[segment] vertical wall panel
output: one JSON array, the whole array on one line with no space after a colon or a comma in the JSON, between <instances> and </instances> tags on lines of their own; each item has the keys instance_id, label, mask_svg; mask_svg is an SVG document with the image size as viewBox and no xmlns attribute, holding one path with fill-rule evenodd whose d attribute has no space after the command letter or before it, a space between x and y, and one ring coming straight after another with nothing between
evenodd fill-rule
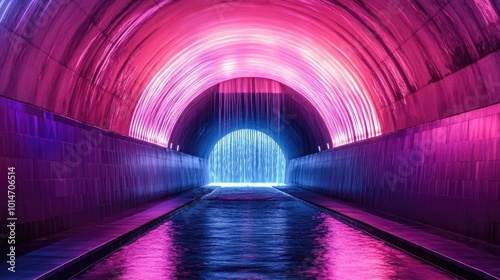
<instances>
[{"instance_id":1,"label":"vertical wall panel","mask_svg":"<svg viewBox=\"0 0 500 280\"><path fill-rule=\"evenodd\" d=\"M0 175L5 178L2 184L0 198L0 220L5 221L7 213L7 187L6 183L7 167L15 166L17 182L16 188L17 240L23 241L95 221L104 217L207 183L206 160L166 149L155 145L112 133L65 118L19 102L0 97Z\"/></svg>"},{"instance_id":2,"label":"vertical wall panel","mask_svg":"<svg viewBox=\"0 0 500 280\"><path fill-rule=\"evenodd\" d=\"M387 212L423 222L428 224L490 242L500 244L500 103L492 106L354 144L291 160L287 168L287 183L296 185L334 197L348 200Z\"/></svg>"}]
</instances>

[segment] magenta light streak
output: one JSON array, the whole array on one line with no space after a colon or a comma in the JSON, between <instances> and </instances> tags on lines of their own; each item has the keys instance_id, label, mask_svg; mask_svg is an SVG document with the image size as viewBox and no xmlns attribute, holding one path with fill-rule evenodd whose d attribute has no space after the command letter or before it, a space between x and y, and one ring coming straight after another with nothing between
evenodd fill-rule
<instances>
[{"instance_id":1,"label":"magenta light streak","mask_svg":"<svg viewBox=\"0 0 500 280\"><path fill-rule=\"evenodd\" d=\"M499 20L499 18L491 2L487 0L474 0L474 2L478 8L485 22L489 24L496 24Z\"/></svg>"},{"instance_id":2,"label":"magenta light streak","mask_svg":"<svg viewBox=\"0 0 500 280\"><path fill-rule=\"evenodd\" d=\"M262 79L256 79L252 82L245 78L241 78L237 79L223 82L218 85L218 92L228 94L241 92L246 93L266 93L279 94L283 93L282 84L272 80Z\"/></svg>"},{"instance_id":3,"label":"magenta light streak","mask_svg":"<svg viewBox=\"0 0 500 280\"><path fill-rule=\"evenodd\" d=\"M262 1L254 1L215 4L211 1L182 1L166 7L164 27L168 29L165 39L170 41L162 51L161 66L142 94L135 109L129 132L134 137L166 146L176 123L188 104L209 87L228 80L243 77L255 77L271 79L289 86L304 96L318 111L326 125L334 147L380 134L380 126L368 88L357 58L344 54L338 45L339 40L329 16L335 13L330 5L315 0L314 7L307 2L273 1L267 5L262 5ZM223 16L218 11L224 11Z\"/></svg>"}]
</instances>

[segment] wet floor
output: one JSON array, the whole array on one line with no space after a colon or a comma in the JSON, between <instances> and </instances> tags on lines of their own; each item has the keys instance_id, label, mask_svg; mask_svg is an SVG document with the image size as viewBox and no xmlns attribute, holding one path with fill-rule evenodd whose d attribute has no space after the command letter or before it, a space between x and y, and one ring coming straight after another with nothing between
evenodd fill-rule
<instances>
[{"instance_id":1,"label":"wet floor","mask_svg":"<svg viewBox=\"0 0 500 280\"><path fill-rule=\"evenodd\" d=\"M78 276L77 279L139 279L143 280L164 279L424 279L454 279L450 275L424 262L398 250L358 230L351 228L322 212L273 188L239 187L235 188L219 188L188 209L179 213L162 225L104 259Z\"/></svg>"}]
</instances>

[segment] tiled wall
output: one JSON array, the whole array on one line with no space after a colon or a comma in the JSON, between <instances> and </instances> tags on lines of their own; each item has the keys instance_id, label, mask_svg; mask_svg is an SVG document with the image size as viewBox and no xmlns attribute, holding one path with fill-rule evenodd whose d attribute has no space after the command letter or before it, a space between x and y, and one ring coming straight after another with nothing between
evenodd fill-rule
<instances>
[{"instance_id":1,"label":"tiled wall","mask_svg":"<svg viewBox=\"0 0 500 280\"><path fill-rule=\"evenodd\" d=\"M500 244L500 103L492 106L365 141L292 160L287 167L287 181L330 196L343 199L409 218L492 243Z\"/></svg>"},{"instance_id":2,"label":"tiled wall","mask_svg":"<svg viewBox=\"0 0 500 280\"><path fill-rule=\"evenodd\" d=\"M0 219L3 225L7 218L7 189L6 180L8 167L14 166L16 173L16 192L17 240L21 241L34 238L98 220L106 216L203 184L207 183L206 160L173 151L140 141L108 132L14 101L0 97L0 176L4 178L0 195ZM1 227L2 234L7 229ZM5 245L4 239L0 244Z\"/></svg>"}]
</instances>

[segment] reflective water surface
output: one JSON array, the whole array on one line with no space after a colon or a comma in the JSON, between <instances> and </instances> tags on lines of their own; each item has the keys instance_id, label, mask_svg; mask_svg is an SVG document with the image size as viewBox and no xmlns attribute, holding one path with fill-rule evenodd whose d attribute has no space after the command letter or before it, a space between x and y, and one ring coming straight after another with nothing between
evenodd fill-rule
<instances>
[{"instance_id":1,"label":"reflective water surface","mask_svg":"<svg viewBox=\"0 0 500 280\"><path fill-rule=\"evenodd\" d=\"M272 188L238 187L236 188L219 188L189 209L178 214L170 220L132 243L122 248L76 277L78 279L141 279L145 280L160 279L454 279L451 275L398 250L362 232L352 228L309 206Z\"/></svg>"}]
</instances>

